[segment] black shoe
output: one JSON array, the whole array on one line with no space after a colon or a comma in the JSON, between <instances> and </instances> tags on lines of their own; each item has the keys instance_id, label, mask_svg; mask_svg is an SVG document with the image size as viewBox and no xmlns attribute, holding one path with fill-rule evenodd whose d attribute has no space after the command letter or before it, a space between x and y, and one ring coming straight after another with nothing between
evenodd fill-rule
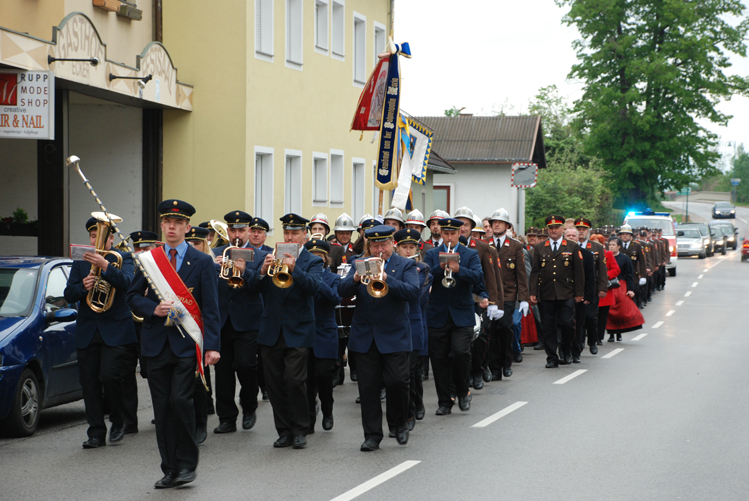
<instances>
[{"instance_id":1,"label":"black shoe","mask_svg":"<svg viewBox=\"0 0 749 501\"><path fill-rule=\"evenodd\" d=\"M122 440L124 436L124 429L122 428L117 428L113 426L112 426L110 430L109 439L110 443L116 443Z\"/></svg>"},{"instance_id":2,"label":"black shoe","mask_svg":"<svg viewBox=\"0 0 749 501\"><path fill-rule=\"evenodd\" d=\"M416 420L421 420L424 418L425 414L425 408L423 404L422 404L416 408L415 412L415 416Z\"/></svg>"},{"instance_id":3,"label":"black shoe","mask_svg":"<svg viewBox=\"0 0 749 501\"><path fill-rule=\"evenodd\" d=\"M478 390L481 390L484 386L484 382L482 376L477 376L473 378L473 387Z\"/></svg>"},{"instance_id":4,"label":"black shoe","mask_svg":"<svg viewBox=\"0 0 749 501\"><path fill-rule=\"evenodd\" d=\"M598 353L598 349L595 343L589 347L589 349L591 354L595 355Z\"/></svg>"},{"instance_id":5,"label":"black shoe","mask_svg":"<svg viewBox=\"0 0 749 501\"><path fill-rule=\"evenodd\" d=\"M140 431L139 430L137 425L130 425L125 427L123 431L125 435L130 434L136 434Z\"/></svg>"},{"instance_id":6,"label":"black shoe","mask_svg":"<svg viewBox=\"0 0 749 501\"><path fill-rule=\"evenodd\" d=\"M357 397L355 403L360 404L361 404L361 397L359 397L361 396Z\"/></svg>"},{"instance_id":7,"label":"black shoe","mask_svg":"<svg viewBox=\"0 0 749 501\"><path fill-rule=\"evenodd\" d=\"M166 474L165 473L164 477L157 481L153 486L157 489L162 489L171 488L175 486L174 481L175 473L170 472Z\"/></svg>"},{"instance_id":8,"label":"black shoe","mask_svg":"<svg viewBox=\"0 0 749 501\"><path fill-rule=\"evenodd\" d=\"M331 415L327 417L323 417L322 426L325 431L328 431L332 429L334 425L334 419L332 415Z\"/></svg>"},{"instance_id":9,"label":"black shoe","mask_svg":"<svg viewBox=\"0 0 749 501\"><path fill-rule=\"evenodd\" d=\"M534 346L534 350L544 350L544 347L542 343L538 343Z\"/></svg>"},{"instance_id":10,"label":"black shoe","mask_svg":"<svg viewBox=\"0 0 749 501\"><path fill-rule=\"evenodd\" d=\"M106 446L106 441L103 439L93 437L82 443L83 449L92 449L101 447Z\"/></svg>"},{"instance_id":11,"label":"black shoe","mask_svg":"<svg viewBox=\"0 0 749 501\"><path fill-rule=\"evenodd\" d=\"M368 439L364 441L360 447L360 451L365 452L370 452L379 449L379 443L373 439Z\"/></svg>"},{"instance_id":12,"label":"black shoe","mask_svg":"<svg viewBox=\"0 0 749 501\"><path fill-rule=\"evenodd\" d=\"M471 393L470 392L466 395L458 398L459 406L460 410L465 412L466 411L470 410L470 404L472 397Z\"/></svg>"},{"instance_id":13,"label":"black shoe","mask_svg":"<svg viewBox=\"0 0 749 501\"><path fill-rule=\"evenodd\" d=\"M252 429L255 425L257 420L257 417L255 412L251 413L253 414L244 414L243 416L242 427L244 430L248 430Z\"/></svg>"},{"instance_id":14,"label":"black shoe","mask_svg":"<svg viewBox=\"0 0 749 501\"><path fill-rule=\"evenodd\" d=\"M396 435L396 439L399 445L406 445L408 441L409 435L409 430L407 427L401 429L397 431Z\"/></svg>"},{"instance_id":15,"label":"black shoe","mask_svg":"<svg viewBox=\"0 0 749 501\"><path fill-rule=\"evenodd\" d=\"M269 395L267 391L268 390L263 390L262 393L262 400L265 401L269 401Z\"/></svg>"},{"instance_id":16,"label":"black shoe","mask_svg":"<svg viewBox=\"0 0 749 501\"><path fill-rule=\"evenodd\" d=\"M550 361L552 362L547 362L547 365L546 363L545 368L558 368L558 363L556 362Z\"/></svg>"},{"instance_id":17,"label":"black shoe","mask_svg":"<svg viewBox=\"0 0 749 501\"><path fill-rule=\"evenodd\" d=\"M196 474L195 470L181 469L173 478L173 482L174 486L178 486L186 484L192 482L196 479Z\"/></svg>"},{"instance_id":18,"label":"black shoe","mask_svg":"<svg viewBox=\"0 0 749 501\"><path fill-rule=\"evenodd\" d=\"M570 361L569 363L566 358L567 357L560 356L557 363L560 365L566 365L570 363L572 362Z\"/></svg>"},{"instance_id":19,"label":"black shoe","mask_svg":"<svg viewBox=\"0 0 749 501\"><path fill-rule=\"evenodd\" d=\"M350 373L350 379L355 382L358 381L358 375L356 370L351 370Z\"/></svg>"},{"instance_id":20,"label":"black shoe","mask_svg":"<svg viewBox=\"0 0 749 501\"><path fill-rule=\"evenodd\" d=\"M293 443L293 448L296 449L301 449L305 448L307 444L306 437L303 435L294 435L292 443Z\"/></svg>"},{"instance_id":21,"label":"black shoe","mask_svg":"<svg viewBox=\"0 0 749 501\"><path fill-rule=\"evenodd\" d=\"M197 444L201 444L206 441L207 437L207 430L206 425L197 425L196 428L195 439Z\"/></svg>"},{"instance_id":22,"label":"black shoe","mask_svg":"<svg viewBox=\"0 0 749 501\"><path fill-rule=\"evenodd\" d=\"M151 424L154 425L155 425L155 418L151 420Z\"/></svg>"},{"instance_id":23,"label":"black shoe","mask_svg":"<svg viewBox=\"0 0 749 501\"><path fill-rule=\"evenodd\" d=\"M292 445L292 437L288 435L285 435L280 437L274 442L273 447L276 448L283 448L288 447Z\"/></svg>"},{"instance_id":24,"label":"black shoe","mask_svg":"<svg viewBox=\"0 0 749 501\"><path fill-rule=\"evenodd\" d=\"M212 398L210 398L208 403L207 406L207 415L214 415L215 413L215 407Z\"/></svg>"},{"instance_id":25,"label":"black shoe","mask_svg":"<svg viewBox=\"0 0 749 501\"><path fill-rule=\"evenodd\" d=\"M238 431L237 430L236 425L235 423L225 422L221 422L218 427L216 427L213 431L218 434L229 433Z\"/></svg>"},{"instance_id":26,"label":"black shoe","mask_svg":"<svg viewBox=\"0 0 749 501\"><path fill-rule=\"evenodd\" d=\"M568 365L572 363L572 356L568 354L568 355L565 356L564 359L565 364Z\"/></svg>"},{"instance_id":27,"label":"black shoe","mask_svg":"<svg viewBox=\"0 0 749 501\"><path fill-rule=\"evenodd\" d=\"M614 335L610 335L608 339L608 342L614 342Z\"/></svg>"},{"instance_id":28,"label":"black shoe","mask_svg":"<svg viewBox=\"0 0 749 501\"><path fill-rule=\"evenodd\" d=\"M502 374L500 373L492 373L492 376L491 381L501 381L502 379Z\"/></svg>"},{"instance_id":29,"label":"black shoe","mask_svg":"<svg viewBox=\"0 0 749 501\"><path fill-rule=\"evenodd\" d=\"M598 346L602 346L602 340L600 340L596 342L597 347Z\"/></svg>"},{"instance_id":30,"label":"black shoe","mask_svg":"<svg viewBox=\"0 0 749 501\"><path fill-rule=\"evenodd\" d=\"M382 388L380 394L380 400L385 400L386 398L386 389L384 388Z\"/></svg>"},{"instance_id":31,"label":"black shoe","mask_svg":"<svg viewBox=\"0 0 749 501\"><path fill-rule=\"evenodd\" d=\"M621 334L617 334L617 341L622 341L622 337Z\"/></svg>"},{"instance_id":32,"label":"black shoe","mask_svg":"<svg viewBox=\"0 0 749 501\"><path fill-rule=\"evenodd\" d=\"M483 381L486 382L490 382L492 379L492 373L491 371L488 367L484 369L482 376Z\"/></svg>"},{"instance_id":33,"label":"black shoe","mask_svg":"<svg viewBox=\"0 0 749 501\"><path fill-rule=\"evenodd\" d=\"M407 420L407 427L409 432L413 430L415 426L415 418L412 417Z\"/></svg>"},{"instance_id":34,"label":"black shoe","mask_svg":"<svg viewBox=\"0 0 749 501\"><path fill-rule=\"evenodd\" d=\"M391 429L388 436L390 438L394 438L396 437L396 433L395 431Z\"/></svg>"},{"instance_id":35,"label":"black shoe","mask_svg":"<svg viewBox=\"0 0 749 501\"><path fill-rule=\"evenodd\" d=\"M523 361L523 357L521 353L516 353L513 355L513 359L515 363L520 363Z\"/></svg>"},{"instance_id":36,"label":"black shoe","mask_svg":"<svg viewBox=\"0 0 749 501\"><path fill-rule=\"evenodd\" d=\"M503 377L508 378L506 377L511 377L513 372L512 371L510 368L506 368L504 369L503 370Z\"/></svg>"},{"instance_id":37,"label":"black shoe","mask_svg":"<svg viewBox=\"0 0 749 501\"><path fill-rule=\"evenodd\" d=\"M437 409L436 414L437 416L441 416L451 414L451 409L445 406L441 406Z\"/></svg>"},{"instance_id":38,"label":"black shoe","mask_svg":"<svg viewBox=\"0 0 749 501\"><path fill-rule=\"evenodd\" d=\"M310 425L310 427L307 432L307 435L315 434L315 432L314 423Z\"/></svg>"},{"instance_id":39,"label":"black shoe","mask_svg":"<svg viewBox=\"0 0 749 501\"><path fill-rule=\"evenodd\" d=\"M581 363L581 359L580 356L573 356L572 358L572 362L575 363Z\"/></svg>"}]
</instances>

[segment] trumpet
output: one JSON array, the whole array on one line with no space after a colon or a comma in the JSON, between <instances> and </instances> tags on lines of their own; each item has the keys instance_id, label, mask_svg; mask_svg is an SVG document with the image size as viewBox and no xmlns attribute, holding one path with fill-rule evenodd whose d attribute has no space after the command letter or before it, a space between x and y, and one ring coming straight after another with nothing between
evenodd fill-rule
<instances>
[{"instance_id":1,"label":"trumpet","mask_svg":"<svg viewBox=\"0 0 749 501\"><path fill-rule=\"evenodd\" d=\"M238 248L240 240L236 239L233 244L226 247L223 252L222 257L222 262L219 274L219 277L228 281L229 287L236 289L240 288L244 285L244 281L241 276L239 269L235 266L235 262L231 258L231 250Z\"/></svg>"},{"instance_id":2,"label":"trumpet","mask_svg":"<svg viewBox=\"0 0 749 501\"><path fill-rule=\"evenodd\" d=\"M275 286L284 289L290 287L293 283L293 278L290 272L287 264L283 263L283 258L277 258L276 255L277 246L272 255L274 259L269 268L267 274L272 277L272 281Z\"/></svg>"},{"instance_id":3,"label":"trumpet","mask_svg":"<svg viewBox=\"0 0 749 501\"><path fill-rule=\"evenodd\" d=\"M382 298L388 294L389 288L386 282L382 278L384 269L384 262L381 252L380 257L365 259L364 262L367 272L360 278L362 284L367 286L367 291L373 298Z\"/></svg>"},{"instance_id":4,"label":"trumpet","mask_svg":"<svg viewBox=\"0 0 749 501\"><path fill-rule=\"evenodd\" d=\"M210 244L210 248L212 249L226 245L230 243L230 239L228 235L228 226L224 223L218 220L209 220L209 227L215 231L216 235L213 239Z\"/></svg>"},{"instance_id":5,"label":"trumpet","mask_svg":"<svg viewBox=\"0 0 749 501\"><path fill-rule=\"evenodd\" d=\"M444 275L444 277L441 282L443 287L448 288L455 287L456 283L456 279L452 275L452 269L447 266ZM454 248L451 253L451 245L452 244L448 243L447 252L446 254L450 254L454 253ZM449 259L445 262L449 263Z\"/></svg>"},{"instance_id":6,"label":"trumpet","mask_svg":"<svg viewBox=\"0 0 749 501\"><path fill-rule=\"evenodd\" d=\"M96 266L92 266L90 274L96 277L93 285L87 295L86 302L93 311L99 313L105 312L111 308L115 294L115 291L109 283L102 278L102 269ZM96 253L103 256L110 255L115 256L116 262L109 265L119 269L122 267L122 257L118 252L105 250L107 242L111 233L111 229L107 215L102 212L93 212L92 216L97 219L97 232L95 245ZM115 223L123 220L115 215L110 214L111 218Z\"/></svg>"}]
</instances>

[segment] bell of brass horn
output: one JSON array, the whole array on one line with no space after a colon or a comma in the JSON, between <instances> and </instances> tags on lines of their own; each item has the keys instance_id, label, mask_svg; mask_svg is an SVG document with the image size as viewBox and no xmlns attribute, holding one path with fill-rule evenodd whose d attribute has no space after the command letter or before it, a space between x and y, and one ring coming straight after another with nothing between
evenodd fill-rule
<instances>
[{"instance_id":1,"label":"bell of brass horn","mask_svg":"<svg viewBox=\"0 0 749 501\"><path fill-rule=\"evenodd\" d=\"M230 240L228 234L228 226L224 222L217 220L210 220L209 223L210 228L216 232L216 235L210 244L210 246L212 249L226 245L230 243Z\"/></svg>"}]
</instances>

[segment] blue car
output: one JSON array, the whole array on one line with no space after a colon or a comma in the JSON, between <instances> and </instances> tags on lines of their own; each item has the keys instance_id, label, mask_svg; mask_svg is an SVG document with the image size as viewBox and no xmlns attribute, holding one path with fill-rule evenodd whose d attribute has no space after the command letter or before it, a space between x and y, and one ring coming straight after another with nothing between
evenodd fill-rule
<instances>
[{"instance_id":1,"label":"blue car","mask_svg":"<svg viewBox=\"0 0 749 501\"><path fill-rule=\"evenodd\" d=\"M40 410L82 399L82 392L78 378L77 355L74 340L78 305L68 305L63 296L72 263L69 259L41 257L0 257L0 433L12 436L28 436L34 433L38 425Z\"/></svg>"}]
</instances>

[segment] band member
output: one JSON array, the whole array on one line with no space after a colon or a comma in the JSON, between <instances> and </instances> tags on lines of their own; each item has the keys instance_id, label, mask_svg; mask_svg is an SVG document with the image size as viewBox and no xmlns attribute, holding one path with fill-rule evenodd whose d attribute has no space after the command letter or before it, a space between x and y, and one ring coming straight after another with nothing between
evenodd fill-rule
<instances>
[{"instance_id":1,"label":"band member","mask_svg":"<svg viewBox=\"0 0 749 501\"><path fill-rule=\"evenodd\" d=\"M528 291L528 282L523 251L523 244L509 236L513 227L506 209L500 208L492 214L491 218L494 237L493 242L498 254L502 271L501 276L504 294L502 302L504 314L497 328L498 334L490 339L489 358L489 363L494 379L511 376L512 372L511 365L513 360L512 347L512 340L514 335L512 318L518 301L518 308L523 316L529 314Z\"/></svg>"},{"instance_id":2,"label":"band member","mask_svg":"<svg viewBox=\"0 0 749 501\"><path fill-rule=\"evenodd\" d=\"M366 230L365 234L370 254L381 260L382 274L366 278L371 281L378 280L386 284L388 292L381 297L373 297L356 269L356 259L348 274L339 285L339 293L343 296L356 295L358 299L352 324L349 349L356 353L359 391L365 440L359 450L366 452L377 450L383 437L380 395L383 384L387 390L387 421L399 444L406 444L410 435L407 423L410 385L409 377L410 357L412 345L408 302L419 299L420 287L415 265L412 260L403 258L394 253L393 237L394 227L377 225Z\"/></svg>"},{"instance_id":3,"label":"band member","mask_svg":"<svg viewBox=\"0 0 749 501\"><path fill-rule=\"evenodd\" d=\"M606 296L608 288L607 268L605 261L605 248L599 243L589 239L590 230L592 225L589 219L582 217L575 220L575 226L578 231L578 245L593 254L595 292L592 295L588 294L588 277L586 271L586 296L583 304L577 303L576 308L576 336L572 351L573 363L580 363L580 355L583 350L587 331L588 346L591 354L597 354L598 322L599 299Z\"/></svg>"},{"instance_id":4,"label":"band member","mask_svg":"<svg viewBox=\"0 0 749 501\"><path fill-rule=\"evenodd\" d=\"M397 231L404 228L405 223L401 209L394 208L390 208L383 216L384 223L382 224L393 227Z\"/></svg>"},{"instance_id":5,"label":"band member","mask_svg":"<svg viewBox=\"0 0 749 501\"><path fill-rule=\"evenodd\" d=\"M266 255L260 272L259 289L267 300L260 326L258 341L261 347L265 379L273 411L275 426L279 436L273 445L277 448L292 446L297 450L306 447L306 436L310 426L307 408L307 374L308 352L314 345L315 334L314 297L319 291L323 265L323 261L303 248L308 220L290 212L281 218L285 242L298 244L300 248L298 258L286 252L283 256ZM293 282L289 288L278 287L267 274L275 259L279 260L286 266Z\"/></svg>"},{"instance_id":6,"label":"band member","mask_svg":"<svg viewBox=\"0 0 749 501\"><path fill-rule=\"evenodd\" d=\"M319 292L315 295L315 315L316 331L314 347L309 353L308 363L307 392L310 425L308 434L314 433L316 418L316 401L318 394L320 398L320 406L323 416L322 425L324 430L331 430L334 424L333 411L333 381L337 370L338 354L338 328L335 316L335 309L341 300L338 291L338 287L341 277L331 271L329 266L331 245L326 241L313 238L305 244L305 248L313 255L322 259L324 263Z\"/></svg>"},{"instance_id":7,"label":"band member","mask_svg":"<svg viewBox=\"0 0 749 501\"><path fill-rule=\"evenodd\" d=\"M362 227L363 222L374 218L371 214L366 214L360 218L357 231L359 233L359 237L355 243L353 247L356 255L361 255L364 251L364 244L365 240L364 235L364 231Z\"/></svg>"},{"instance_id":8,"label":"band member","mask_svg":"<svg viewBox=\"0 0 749 501\"><path fill-rule=\"evenodd\" d=\"M249 238L248 236L249 246L258 251L262 251L265 253L269 253L273 252L273 249L265 244L267 237L267 232L270 231L270 225L263 219L255 216L250 223L249 230Z\"/></svg>"},{"instance_id":9,"label":"band member","mask_svg":"<svg viewBox=\"0 0 749 501\"><path fill-rule=\"evenodd\" d=\"M427 226L424 220L424 216L420 211L416 209L407 214L405 227L413 229L419 232L419 241L418 246L422 261L427 251L434 247L431 243L425 242L422 238L423 231Z\"/></svg>"},{"instance_id":10,"label":"band member","mask_svg":"<svg viewBox=\"0 0 749 501\"><path fill-rule=\"evenodd\" d=\"M426 222L431 234L430 238L427 242L434 247L437 247L442 244L441 229L439 222L442 219L450 217L448 213L439 209L434 211Z\"/></svg>"},{"instance_id":11,"label":"band member","mask_svg":"<svg viewBox=\"0 0 749 501\"><path fill-rule=\"evenodd\" d=\"M161 303L151 288L145 297L142 292L148 287L147 279L139 269L128 292L128 302L135 313L144 318L142 329L141 350L148 363L148 380L154 409L157 440L161 457L161 468L165 476L154 484L156 488L169 488L192 482L196 477L198 458L193 398L196 372L200 360L196 361L196 346L202 340L204 366L213 365L219 360L220 328L216 274L214 264L209 256L191 247L184 240L191 227L189 222L196 209L188 203L178 200L164 200L156 207L161 218L161 229L165 237L165 245L142 255L141 262L165 298ZM182 313L178 328L168 316L174 314L175 299Z\"/></svg>"},{"instance_id":12,"label":"band member","mask_svg":"<svg viewBox=\"0 0 749 501\"><path fill-rule=\"evenodd\" d=\"M198 227L208 230L208 235L206 239L207 243L210 245L213 241L216 235L215 229L211 226L209 221L206 221L199 224Z\"/></svg>"},{"instance_id":13,"label":"band member","mask_svg":"<svg viewBox=\"0 0 749 501\"><path fill-rule=\"evenodd\" d=\"M552 215L545 218L549 239L535 247L530 283L530 302L534 304L539 303L541 314L547 360L546 368L557 368L560 363L568 364L572 362L571 347L574 336L574 303L583 301L584 291L584 275L582 255L576 243L563 238L564 217ZM563 357L561 361L558 353L557 326L561 328L562 345L561 350Z\"/></svg>"},{"instance_id":14,"label":"band member","mask_svg":"<svg viewBox=\"0 0 749 501\"><path fill-rule=\"evenodd\" d=\"M454 218L440 219L441 234L443 239L443 244L427 252L425 262L430 268L433 278L433 283L428 306L429 355L431 360L438 398L438 408L435 415L450 415L453 402L450 396L451 377L454 383L460 409L467 412L470 408L471 396L468 385L470 362L470 347L475 323L473 293L473 288L483 286L483 272L478 253L459 244L459 230L463 222ZM447 253L449 244L449 253L457 253L460 259L440 262L440 253ZM449 275L456 285L445 288L445 278ZM487 291L481 291L481 297L488 300Z\"/></svg>"},{"instance_id":15,"label":"band member","mask_svg":"<svg viewBox=\"0 0 749 501\"><path fill-rule=\"evenodd\" d=\"M263 313L263 301L259 293L251 289L254 275L268 253L256 249L253 262L248 263L241 259L234 260L233 265L241 274L244 283L238 288L230 287L228 280L218 280L219 303L221 322L221 360L215 365L216 385L216 411L219 418L219 426L214 429L214 434L236 432L236 422L239 412L235 403L236 383L237 378L240 384L239 398L243 413L242 420L242 429L251 430L256 422L258 383L258 365L257 358L259 321ZM252 216L242 210L234 210L224 216L226 223L230 244L214 249L216 268L221 269L224 252L231 253L230 247L249 248L250 226L253 220Z\"/></svg>"},{"instance_id":16,"label":"band member","mask_svg":"<svg viewBox=\"0 0 749 501\"><path fill-rule=\"evenodd\" d=\"M137 341L131 313L127 303L127 292L132 279L134 267L131 255L112 250L113 234L101 235L97 246L97 237L100 231L109 233L109 224L92 216L86 223L91 246L97 247L97 251L108 251L116 253L103 255L99 252L85 252L83 261L74 261L64 292L65 301L70 304L79 302L75 334L79 374L88 426L88 440L82 443L84 450L106 446L106 427L103 408L105 399L110 411L111 428L109 438L110 442L118 442L123 439L125 423L124 418L123 376L125 372L129 345ZM96 292L96 284L100 279L111 286L109 294L114 294L110 308L92 300L92 306L87 299L92 289ZM120 269L112 263L118 261L117 256L122 260ZM137 415L134 423L137 430ZM91 293L92 299L98 296Z\"/></svg>"}]
</instances>

